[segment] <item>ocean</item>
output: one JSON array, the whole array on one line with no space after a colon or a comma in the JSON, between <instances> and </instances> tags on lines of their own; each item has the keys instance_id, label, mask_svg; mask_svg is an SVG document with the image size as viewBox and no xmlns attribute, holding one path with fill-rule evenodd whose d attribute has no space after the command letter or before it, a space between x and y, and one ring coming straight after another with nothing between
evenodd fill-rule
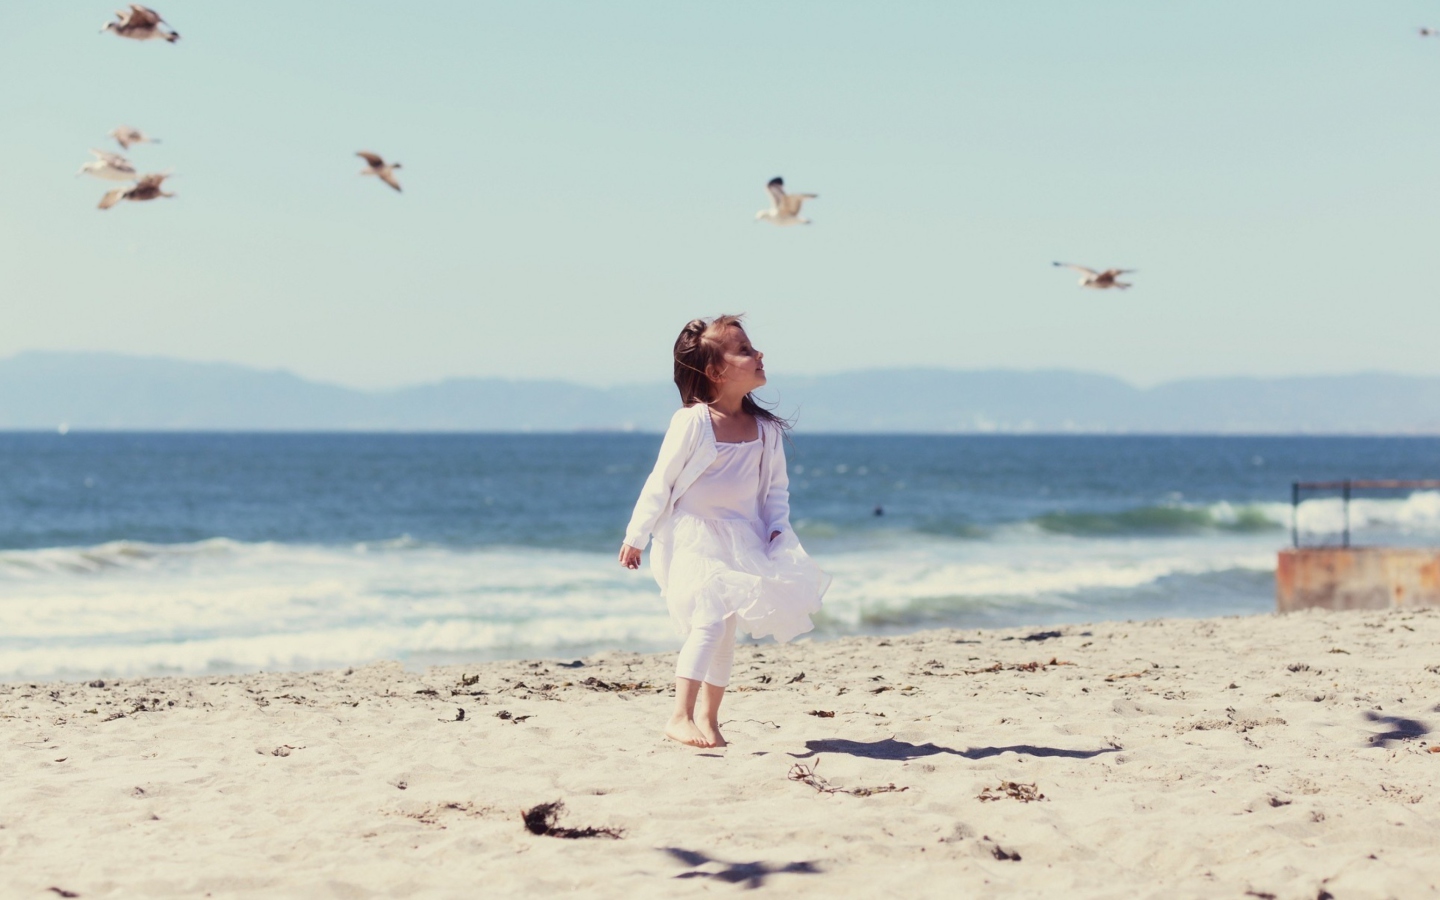
<instances>
[{"instance_id":1,"label":"ocean","mask_svg":"<svg viewBox=\"0 0 1440 900\"><path fill-rule=\"evenodd\" d=\"M0 680L323 668L396 658L411 666L515 657L572 657L607 648L662 650L679 645L648 570L625 571L614 560L625 524L661 439L651 434L462 435L72 433L0 433ZM810 553L835 578L813 639L942 627L964 628L1259 613L1272 610L1275 553L1290 542L1291 480L1435 477L1440 438L1038 436L850 436L798 433L789 449L793 523ZM1440 540L1440 493L1357 499L1350 513L1357 542L1430 544ZM1341 520L1339 500L1320 496L1302 503L1299 524L1309 542L1336 542Z\"/></svg>"}]
</instances>

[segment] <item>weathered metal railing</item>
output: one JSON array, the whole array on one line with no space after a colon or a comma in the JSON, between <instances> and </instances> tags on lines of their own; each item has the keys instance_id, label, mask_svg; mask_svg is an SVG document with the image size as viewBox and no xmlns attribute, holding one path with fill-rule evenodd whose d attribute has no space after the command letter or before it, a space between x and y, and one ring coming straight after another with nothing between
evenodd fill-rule
<instances>
[{"instance_id":1,"label":"weathered metal railing","mask_svg":"<svg viewBox=\"0 0 1440 900\"><path fill-rule=\"evenodd\" d=\"M1342 500L1342 548L1350 547L1350 500L1354 491L1389 491L1440 490L1440 480L1358 480L1347 479L1338 481L1305 482L1297 481L1292 483L1292 513L1291 518L1292 546L1300 548L1298 514L1302 491L1340 491Z\"/></svg>"}]
</instances>

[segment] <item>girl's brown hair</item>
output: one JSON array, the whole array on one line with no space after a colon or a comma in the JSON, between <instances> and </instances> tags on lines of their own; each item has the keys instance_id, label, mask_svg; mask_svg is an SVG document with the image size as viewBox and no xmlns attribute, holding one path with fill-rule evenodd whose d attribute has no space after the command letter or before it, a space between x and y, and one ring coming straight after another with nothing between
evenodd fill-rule
<instances>
[{"instance_id":1,"label":"girl's brown hair","mask_svg":"<svg viewBox=\"0 0 1440 900\"><path fill-rule=\"evenodd\" d=\"M742 327L742 315L721 315L709 320L698 318L692 320L685 325L674 345L674 380L681 397L682 403L686 407L713 401L716 393L711 373L717 373L724 368L724 336L729 326ZM791 427L791 423L771 410L760 405L751 394L746 394L742 401L742 410L762 421L772 423L785 432Z\"/></svg>"}]
</instances>

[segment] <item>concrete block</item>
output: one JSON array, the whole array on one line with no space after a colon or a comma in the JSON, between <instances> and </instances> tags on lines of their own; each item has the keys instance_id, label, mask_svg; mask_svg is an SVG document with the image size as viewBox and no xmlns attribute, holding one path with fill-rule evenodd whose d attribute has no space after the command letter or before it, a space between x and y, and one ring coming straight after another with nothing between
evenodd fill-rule
<instances>
[{"instance_id":1,"label":"concrete block","mask_svg":"<svg viewBox=\"0 0 1440 900\"><path fill-rule=\"evenodd\" d=\"M1440 548L1361 547L1357 548L1303 548L1281 550L1277 563L1276 586L1277 611L1282 612L1305 608L1346 609L1383 609L1422 606L1440 606Z\"/></svg>"}]
</instances>

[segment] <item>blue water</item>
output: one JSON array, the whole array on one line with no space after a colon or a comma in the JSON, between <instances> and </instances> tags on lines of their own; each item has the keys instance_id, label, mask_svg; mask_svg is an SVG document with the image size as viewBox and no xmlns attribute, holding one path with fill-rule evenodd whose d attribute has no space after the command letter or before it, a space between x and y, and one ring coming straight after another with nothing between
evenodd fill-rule
<instances>
[{"instance_id":1,"label":"blue water","mask_svg":"<svg viewBox=\"0 0 1440 900\"><path fill-rule=\"evenodd\" d=\"M411 662L578 653L605 647L660 649L674 642L652 580L612 562L630 510L659 445L657 435L0 434L0 678L324 666L395 657ZM1274 551L1289 542L1289 483L1295 479L1434 477L1440 440L1416 438L841 436L798 434L790 450L793 520L810 553L836 577L817 636L946 625L961 627L1266 611L1272 607ZM1350 510L1358 540L1425 543L1440 535L1440 494L1362 498ZM1320 497L1301 506L1301 524L1309 540L1333 541L1341 525L1337 501Z\"/></svg>"}]
</instances>

